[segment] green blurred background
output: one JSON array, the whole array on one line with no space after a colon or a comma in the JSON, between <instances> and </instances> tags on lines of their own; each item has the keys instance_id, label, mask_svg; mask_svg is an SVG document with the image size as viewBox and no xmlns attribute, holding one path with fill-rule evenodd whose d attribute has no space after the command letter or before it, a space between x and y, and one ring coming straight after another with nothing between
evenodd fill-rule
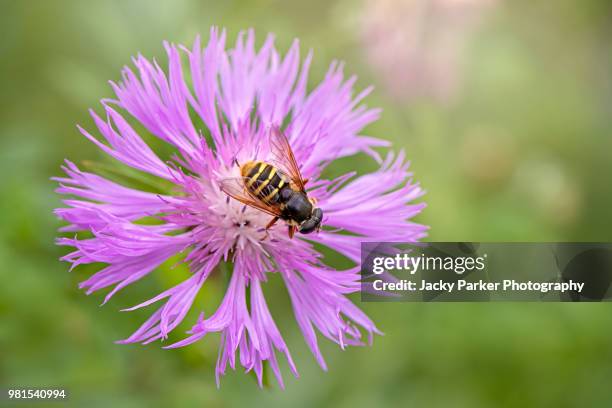
<instances>
[{"instance_id":1,"label":"green blurred background","mask_svg":"<svg viewBox=\"0 0 612 408\"><path fill-rule=\"evenodd\" d=\"M76 122L93 129L86 110L112 94L106 80L118 80L120 69L138 52L165 62L162 40L190 44L198 32L207 38L210 25L225 26L232 41L240 29L255 27L260 44L266 32L275 32L279 49L285 51L293 38L301 38L302 49L314 48L315 58L310 78L311 89L321 78L333 58L346 61L347 72L359 75L358 87L377 86L367 103L384 108L382 119L367 128L365 133L387 139L408 152L415 175L427 191L427 208L416 220L431 226L430 240L547 241L609 241L612 227L612 148L612 6L608 0L504 1L485 0L283 1L130 1L4 0L0 2L0 87L3 99L0 120L0 386L64 386L71 395L68 405L93 407L218 406L320 406L351 407L391 405L458 407L523 406L610 406L612 314L608 304L362 304L386 335L375 339L373 347L343 351L323 340L323 348L330 370L323 374L309 353L293 319L286 293L276 278L266 288L271 308L298 365L302 378L294 380L284 368L287 389L258 389L252 376L232 371L216 390L213 369L219 337L212 336L188 348L164 352L158 345L118 346L112 341L127 337L151 312L118 313L119 309L148 298L186 277L187 270L169 270L170 263L144 281L124 290L102 309L103 294L85 296L76 285L95 270L86 266L71 273L58 259L66 250L53 245L59 223L51 213L60 203L51 181L63 159L109 161L75 130ZM222 295L223 280L212 280L195 303L208 309ZM191 314L170 339L179 339L196 317ZM334 171L345 171L356 164L344 160ZM359 158L362 169L374 166L367 158Z\"/></svg>"}]
</instances>

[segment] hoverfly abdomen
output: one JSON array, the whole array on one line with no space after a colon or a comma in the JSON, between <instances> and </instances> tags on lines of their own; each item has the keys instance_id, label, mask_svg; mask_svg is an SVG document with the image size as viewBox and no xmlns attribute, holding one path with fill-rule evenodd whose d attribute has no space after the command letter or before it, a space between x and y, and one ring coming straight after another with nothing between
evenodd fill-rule
<instances>
[{"instance_id":1,"label":"hoverfly abdomen","mask_svg":"<svg viewBox=\"0 0 612 408\"><path fill-rule=\"evenodd\" d=\"M275 167L267 163L259 161L251 161L242 166L241 171L244 180L245 186L251 194L260 200L268 204L278 204L281 200L281 191L289 186L288 178Z\"/></svg>"}]
</instances>

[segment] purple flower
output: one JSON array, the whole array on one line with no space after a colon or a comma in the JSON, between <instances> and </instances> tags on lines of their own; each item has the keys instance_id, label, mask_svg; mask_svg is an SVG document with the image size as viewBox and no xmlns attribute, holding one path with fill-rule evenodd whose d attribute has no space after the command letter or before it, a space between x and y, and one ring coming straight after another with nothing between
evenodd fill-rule
<instances>
[{"instance_id":1,"label":"purple flower","mask_svg":"<svg viewBox=\"0 0 612 408\"><path fill-rule=\"evenodd\" d=\"M202 312L186 339L166 347L178 347L193 343L211 332L221 332L221 342L216 371L218 383L228 364L235 369L237 353L244 369L254 371L262 383L263 363L268 362L282 387L277 352L284 354L295 376L298 372L263 296L262 287L270 273L279 273L287 287L297 321L307 343L322 368L327 368L318 346L317 332L342 346L363 344L362 334L379 333L373 322L345 296L360 289L358 266L340 272L327 265L312 243L323 244L359 264L360 241L416 241L425 235L425 227L409 221L425 204L410 204L423 194L419 186L411 181L403 153L380 158L374 147L387 146L388 142L358 134L363 127L377 119L380 111L366 108L362 103L370 88L353 97L354 77L344 79L341 63L332 63L323 81L308 94L306 88L311 52L300 65L299 46L296 40L284 58L275 50L271 35L257 52L253 31L239 35L234 49L225 50L225 33L212 28L208 45L203 50L198 37L191 50L165 43L169 62L167 73L156 63L139 56L133 60L136 69L125 67L120 83L111 83L117 99L102 99L103 116L90 112L102 139L79 127L80 132L109 155L131 167L175 184L173 194L163 195L135 190L88 172L67 161L57 192L77 197L64 200L66 207L55 210L57 215L69 223L62 231L91 231L90 238L60 238L57 243L76 248L62 259L73 264L105 263L105 267L79 285L89 293L112 286L104 301L108 301L117 291L153 272L159 265L177 253L183 253L192 273L190 278L147 301L125 310L132 310L164 302L138 330L120 343L147 343L166 338L190 310L195 296L221 260L234 263L228 289L218 309L208 317ZM324 211L323 231L289 239L286 227L281 221L270 230L267 240L263 229L272 217L227 197L220 189L218 180L237 175L234 159L243 162L257 158L265 160L268 153L262 145L270 130L281 125L291 144L304 177L310 179L308 193ZM321 172L332 160L364 151L381 165L376 172L358 177L352 172L332 180L321 179ZM173 146L177 153L168 161L162 160L146 143L126 119L131 116L155 136ZM149 226L138 220L154 216L162 222ZM198 116L205 126L196 125L191 116Z\"/></svg>"}]
</instances>

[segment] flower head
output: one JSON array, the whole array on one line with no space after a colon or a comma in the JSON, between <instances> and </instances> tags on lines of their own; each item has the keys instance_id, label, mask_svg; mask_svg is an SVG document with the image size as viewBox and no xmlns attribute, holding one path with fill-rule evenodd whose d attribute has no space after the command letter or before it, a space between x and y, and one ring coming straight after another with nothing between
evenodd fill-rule
<instances>
[{"instance_id":1,"label":"flower head","mask_svg":"<svg viewBox=\"0 0 612 408\"><path fill-rule=\"evenodd\" d=\"M81 133L109 155L128 166L174 184L173 193L165 195L136 190L81 169L67 160L57 192L75 197L64 201L66 207L55 210L58 216L69 223L62 231L91 231L90 238L59 238L58 244L74 247L74 251L62 258L73 265L103 263L107 265L79 285L89 293L112 287L104 302L126 286L145 277L174 254L183 253L192 275L184 281L147 301L125 310L134 310L158 303L162 304L141 327L121 343L147 343L164 339L184 319L201 287L220 262L233 262L233 271L224 297L214 314L201 314L184 340L166 347L181 347L199 340L212 331L222 333L216 372L218 381L228 365L235 369L237 352L244 369L255 371L261 385L264 362L268 362L282 387L277 353L284 354L294 374L298 372L261 291L270 273L279 273L287 286L295 317L307 343L322 368L327 368L318 346L317 332L342 346L364 344L362 336L379 332L373 322L345 296L359 289L359 269L334 270L312 244L323 244L359 264L360 241L416 241L424 235L425 227L409 221L424 205L411 203L423 193L417 184L412 184L403 153L382 157L372 148L388 145L383 141L357 134L368 124L377 119L380 111L363 106L362 101L370 89L353 96L354 77L344 79L342 64L332 63L323 81L308 94L306 88L311 52L301 64L297 40L283 58L275 49L271 35L257 52L253 31L240 34L233 49L225 49L225 33L212 28L208 45L202 49L199 37L190 50L165 43L168 60L167 70L139 55L133 61L135 68L124 68L121 82L111 84L117 98L102 100L103 116L91 111L100 138L79 127ZM281 127L288 138L304 177L309 179L308 193L324 211L323 231L290 239L282 222L264 232L271 216L228 197L220 188L219 180L237 175L236 161L265 160L270 153L265 144L271 130ZM366 175L346 174L330 181L321 177L322 170L333 160L363 151L379 162L380 170ZM176 153L168 162L161 159L146 143L126 118L136 119L147 131L172 146ZM152 215L161 221L154 226L138 221Z\"/></svg>"}]
</instances>

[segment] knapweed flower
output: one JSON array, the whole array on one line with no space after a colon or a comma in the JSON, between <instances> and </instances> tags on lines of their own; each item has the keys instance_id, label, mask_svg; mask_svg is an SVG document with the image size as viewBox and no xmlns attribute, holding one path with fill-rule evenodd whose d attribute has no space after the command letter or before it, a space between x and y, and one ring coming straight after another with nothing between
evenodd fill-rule
<instances>
[{"instance_id":1,"label":"knapweed flower","mask_svg":"<svg viewBox=\"0 0 612 408\"><path fill-rule=\"evenodd\" d=\"M55 213L69 224L62 231L90 231L89 237L63 237L58 244L76 248L62 259L75 265L101 263L107 265L79 285L89 293L112 287L104 302L121 289L149 275L169 258L181 252L192 273L187 280L126 311L164 302L137 331L120 343L147 343L164 339L185 318L199 290L221 261L234 264L227 290L217 310L210 315L202 312L185 339L167 347L187 346L213 331L222 333L216 372L216 380L238 361L247 371L254 370L261 385L264 362L268 362L278 380L283 385L276 352L284 354L294 375L298 372L261 291L270 273L279 273L289 293L295 318L311 351L323 369L327 368L318 346L318 333L342 346L360 345L378 331L374 323L346 297L360 288L359 266L346 270L334 270L312 244L317 243L333 249L359 265L360 241L415 241L424 236L425 227L409 221L424 205L412 202L423 194L419 186L412 183L403 154L386 153L383 159L373 148L387 146L387 142L357 134L368 124L377 119L380 113L361 104L370 89L353 96L354 77L344 79L342 63L332 63L323 81L308 94L306 88L311 52L300 65L299 45L296 40L283 58L277 53L270 35L257 52L253 32L239 34L234 49L225 50L225 33L212 28L208 45L203 48L198 37L191 49L165 44L168 60L167 70L139 55L133 61L135 68L125 67L120 83L111 83L116 98L101 100L103 114L90 112L101 138L80 127L81 133L109 155L128 166L174 184L173 192L165 195L137 190L83 170L67 160L57 192L73 196ZM270 153L263 142L272 128L281 127L290 142L304 177L309 179L308 191L325 213L321 232L289 238L282 221L266 232L271 216L230 198L220 190L219 181L237 175L236 161L265 160ZM321 178L321 173L331 161L363 151L379 162L380 168L371 174L357 176L353 172L331 180ZM172 157L161 159L143 140L142 135L129 123L134 121L176 150ZM146 217L158 218L159 223L138 222Z\"/></svg>"}]
</instances>

